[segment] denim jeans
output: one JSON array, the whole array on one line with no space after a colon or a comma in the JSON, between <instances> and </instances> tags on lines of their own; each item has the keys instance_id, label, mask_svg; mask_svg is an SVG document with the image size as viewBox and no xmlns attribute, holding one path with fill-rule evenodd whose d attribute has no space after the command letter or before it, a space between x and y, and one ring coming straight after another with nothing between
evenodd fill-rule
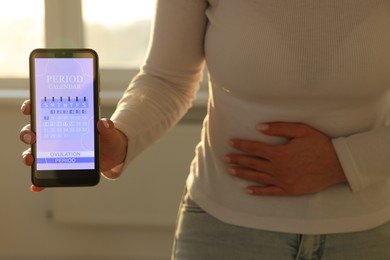
<instances>
[{"instance_id":1,"label":"denim jeans","mask_svg":"<svg viewBox=\"0 0 390 260\"><path fill-rule=\"evenodd\" d=\"M258 230L227 224L211 216L201 209L190 199L189 195L185 194L180 208L173 251L172 260L256 260L260 259L269 260L288 260L292 259L303 260L381 260L390 259L390 223L377 228L362 232L318 235L305 235Z\"/></svg>"}]
</instances>

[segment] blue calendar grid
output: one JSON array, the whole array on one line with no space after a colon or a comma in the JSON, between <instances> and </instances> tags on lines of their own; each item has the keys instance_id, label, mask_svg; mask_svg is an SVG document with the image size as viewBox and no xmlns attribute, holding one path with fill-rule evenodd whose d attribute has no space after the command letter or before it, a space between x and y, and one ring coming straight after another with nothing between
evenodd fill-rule
<instances>
[{"instance_id":1,"label":"blue calendar grid","mask_svg":"<svg viewBox=\"0 0 390 260\"><path fill-rule=\"evenodd\" d=\"M85 97L65 97L67 98L61 97L56 98L54 97L49 98L45 97L41 99L42 117L42 139L47 140L73 140L80 139L81 134L85 134L89 132L88 118L88 99Z\"/></svg>"}]
</instances>

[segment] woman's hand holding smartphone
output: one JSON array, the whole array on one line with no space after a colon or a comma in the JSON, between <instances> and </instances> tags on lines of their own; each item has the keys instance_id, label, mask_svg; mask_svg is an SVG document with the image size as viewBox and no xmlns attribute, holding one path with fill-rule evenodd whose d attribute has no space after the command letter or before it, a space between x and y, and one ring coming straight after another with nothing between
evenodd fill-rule
<instances>
[{"instance_id":1,"label":"woman's hand holding smartphone","mask_svg":"<svg viewBox=\"0 0 390 260\"><path fill-rule=\"evenodd\" d=\"M92 49L37 49L30 54L30 100L22 105L23 114L31 114L31 124L23 128L20 135L22 141L33 146L22 154L25 163L32 166L32 190L40 190L44 187L87 186L95 185L99 182L100 170L109 178L116 178L120 173L119 164L124 160L126 153L127 138L121 132L115 129L113 122L107 119L99 120L100 109L99 104L99 89L98 56Z\"/></svg>"}]
</instances>

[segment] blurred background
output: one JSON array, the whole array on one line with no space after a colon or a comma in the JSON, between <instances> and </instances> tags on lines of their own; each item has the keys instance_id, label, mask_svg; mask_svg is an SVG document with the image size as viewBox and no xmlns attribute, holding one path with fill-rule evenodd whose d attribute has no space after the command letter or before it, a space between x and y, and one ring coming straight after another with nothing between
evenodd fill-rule
<instances>
[{"instance_id":1,"label":"blurred background","mask_svg":"<svg viewBox=\"0 0 390 260\"><path fill-rule=\"evenodd\" d=\"M37 194L29 193L30 179L30 168L22 164L21 154L27 147L18 140L20 130L30 119L20 113L21 103L29 97L28 68L28 56L32 49L44 47L56 48L61 47L87 47L95 49L100 56L101 78L101 111L103 117L109 117L115 109L117 102L133 76L137 73L147 51L151 24L155 8L155 0L0 0L0 115L2 119L0 134L0 160L3 167L0 194L0 260L48 259L71 260L107 259L112 260L169 260L174 232L177 210L196 144L199 140L201 124L206 110L207 93L205 79L191 110L169 134L139 157L117 181L102 180L98 187L86 188L49 189Z\"/></svg>"}]
</instances>

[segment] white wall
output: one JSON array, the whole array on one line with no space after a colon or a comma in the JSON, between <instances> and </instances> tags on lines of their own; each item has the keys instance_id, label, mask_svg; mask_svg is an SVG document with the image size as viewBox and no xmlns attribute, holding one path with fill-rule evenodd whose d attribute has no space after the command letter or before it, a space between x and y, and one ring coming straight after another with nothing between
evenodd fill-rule
<instances>
[{"instance_id":1,"label":"white wall","mask_svg":"<svg viewBox=\"0 0 390 260\"><path fill-rule=\"evenodd\" d=\"M65 259L96 260L105 259L168 260L170 256L176 212L192 155L194 146L198 142L199 136L200 122L199 118L175 129L167 136L136 161L120 180L113 182L103 179L99 186L92 188L49 189L37 194L29 192L30 180L30 168L21 163L21 152L27 147L18 141L19 129L28 122L28 118L20 114L20 100L5 103L0 100L1 133L0 138L0 155L2 166L0 196L0 259L8 260L17 259ZM109 109L102 109L109 115Z\"/></svg>"}]
</instances>

